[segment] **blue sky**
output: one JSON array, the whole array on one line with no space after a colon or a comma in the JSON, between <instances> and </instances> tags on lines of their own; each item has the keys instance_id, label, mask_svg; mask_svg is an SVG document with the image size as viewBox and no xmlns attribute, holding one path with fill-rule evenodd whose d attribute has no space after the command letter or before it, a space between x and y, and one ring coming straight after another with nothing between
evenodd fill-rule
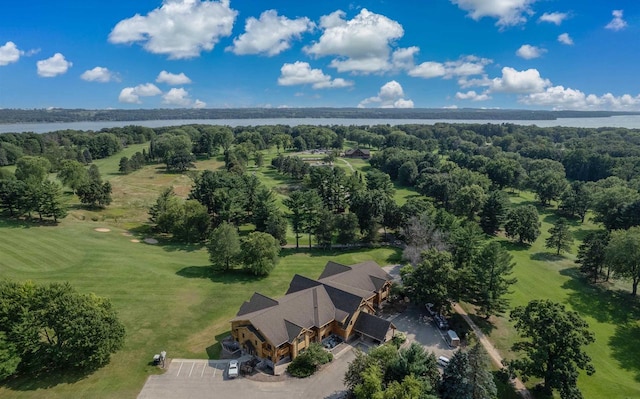
<instances>
[{"instance_id":1,"label":"blue sky","mask_svg":"<svg viewBox=\"0 0 640 399\"><path fill-rule=\"evenodd\" d=\"M636 0L365 0L361 1L205 0L63 0L7 1L0 14L0 108L126 108L330 107L503 108L640 111L640 3Z\"/></svg>"}]
</instances>

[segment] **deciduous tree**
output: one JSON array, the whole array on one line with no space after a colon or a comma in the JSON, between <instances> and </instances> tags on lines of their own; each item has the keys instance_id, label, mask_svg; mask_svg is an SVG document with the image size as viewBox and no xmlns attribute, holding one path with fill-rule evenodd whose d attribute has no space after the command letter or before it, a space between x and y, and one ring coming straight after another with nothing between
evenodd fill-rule
<instances>
[{"instance_id":1,"label":"deciduous tree","mask_svg":"<svg viewBox=\"0 0 640 399\"><path fill-rule=\"evenodd\" d=\"M407 265L401 269L401 277L408 296L415 304L433 303L435 309L439 312L450 307L450 301L454 299L455 292L451 292L456 286L456 272L453 266L452 256L449 252L431 249L423 252L422 261L416 266Z\"/></svg>"},{"instance_id":2,"label":"deciduous tree","mask_svg":"<svg viewBox=\"0 0 640 399\"><path fill-rule=\"evenodd\" d=\"M0 332L13 347L11 361L15 362L15 353L21 358L17 371L38 372L47 369L92 368L103 365L109 361L110 355L122 347L124 341L125 329L118 319L110 301L92 294L79 294L67 283L54 283L47 286L41 286L28 283L21 284L2 280L0 284Z\"/></svg>"},{"instance_id":3,"label":"deciduous tree","mask_svg":"<svg viewBox=\"0 0 640 399\"><path fill-rule=\"evenodd\" d=\"M239 236L236 227L226 222L223 222L211 232L207 245L207 249L209 254L209 258L214 268L218 270L227 271L233 268L240 261L241 249Z\"/></svg>"},{"instance_id":4,"label":"deciduous tree","mask_svg":"<svg viewBox=\"0 0 640 399\"><path fill-rule=\"evenodd\" d=\"M525 205L509 210L507 216L507 220L505 224L505 232L508 237L517 239L520 244L527 243L532 243L536 240L540 233L539 227L540 227L539 215L536 208L532 205Z\"/></svg>"},{"instance_id":5,"label":"deciduous tree","mask_svg":"<svg viewBox=\"0 0 640 399\"><path fill-rule=\"evenodd\" d=\"M632 227L627 230L612 230L609 242L606 249L606 261L611 267L616 276L632 281L632 295L636 297L638 284L640 283L640 227Z\"/></svg>"},{"instance_id":6,"label":"deciduous tree","mask_svg":"<svg viewBox=\"0 0 640 399\"><path fill-rule=\"evenodd\" d=\"M588 324L574 311L567 311L564 305L547 300L533 300L526 306L518 306L510 313L510 320L515 323L515 328L524 340L516 342L511 349L517 352L522 352L524 356L510 362L509 367L513 370L518 371L525 381L530 377L543 378L543 388L546 394L550 395L553 390L558 390L562 399L583 398L577 386L578 370L585 370L587 375L592 375L595 371L590 359L583 347L595 341L594 335L589 330Z\"/></svg>"},{"instance_id":7,"label":"deciduous tree","mask_svg":"<svg viewBox=\"0 0 640 399\"><path fill-rule=\"evenodd\" d=\"M278 260L278 255L280 251L280 247L278 243L270 234L259 232L252 232L241 241L241 247L243 268L252 274L259 276L267 276L275 267Z\"/></svg>"}]
</instances>

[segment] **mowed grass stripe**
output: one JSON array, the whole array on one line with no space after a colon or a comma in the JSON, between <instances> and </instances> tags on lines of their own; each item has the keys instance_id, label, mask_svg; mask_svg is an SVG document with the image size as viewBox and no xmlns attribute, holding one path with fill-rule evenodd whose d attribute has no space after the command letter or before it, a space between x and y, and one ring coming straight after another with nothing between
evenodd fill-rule
<instances>
[{"instance_id":1,"label":"mowed grass stripe","mask_svg":"<svg viewBox=\"0 0 640 399\"><path fill-rule=\"evenodd\" d=\"M39 235L36 240L33 235L17 233L5 236L2 242L2 252L4 256L11 256L11 258L4 260L8 267L14 267L26 271L36 271L47 272L67 268L74 264L80 257L78 253L72 249L68 249L68 245L63 244L59 240L46 235L47 234Z\"/></svg>"}]
</instances>

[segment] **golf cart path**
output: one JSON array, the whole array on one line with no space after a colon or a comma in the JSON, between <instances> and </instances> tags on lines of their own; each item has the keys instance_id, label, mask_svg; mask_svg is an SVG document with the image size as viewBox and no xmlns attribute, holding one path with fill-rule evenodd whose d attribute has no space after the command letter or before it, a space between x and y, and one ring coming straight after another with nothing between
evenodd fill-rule
<instances>
[{"instance_id":1,"label":"golf cart path","mask_svg":"<svg viewBox=\"0 0 640 399\"><path fill-rule=\"evenodd\" d=\"M491 359L496 366L500 368L503 367L501 355L489 340L471 319L466 312L457 302L454 306L454 310L463 317L472 329L488 353ZM519 378L516 378L511 381L517 392L525 399L532 399L534 398Z\"/></svg>"}]
</instances>

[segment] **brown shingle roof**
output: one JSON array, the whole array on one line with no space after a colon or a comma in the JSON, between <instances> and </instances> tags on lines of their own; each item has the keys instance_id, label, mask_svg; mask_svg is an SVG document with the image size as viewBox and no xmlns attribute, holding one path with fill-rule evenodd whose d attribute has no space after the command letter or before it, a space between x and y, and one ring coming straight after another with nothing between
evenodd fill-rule
<instances>
[{"instance_id":1,"label":"brown shingle roof","mask_svg":"<svg viewBox=\"0 0 640 399\"><path fill-rule=\"evenodd\" d=\"M315 327L320 327L334 320L336 313L335 307L324 287L318 286L281 297L277 302L278 305L258 310L251 313L239 314L231 321L238 321L247 320L257 329L272 343L276 346L292 341L303 329L309 329ZM291 326L296 325L298 329L295 337L290 337L295 329Z\"/></svg>"},{"instance_id":2,"label":"brown shingle roof","mask_svg":"<svg viewBox=\"0 0 640 399\"><path fill-rule=\"evenodd\" d=\"M306 329L319 328L332 321L348 322L364 301L374 295L391 277L374 262L367 262L351 266L347 266L332 262L328 262L319 280L314 280L295 274L285 296L277 300L255 293L249 301L243 304L233 321L247 321L274 345L279 346L286 342L290 343ZM369 328L367 323L363 328Z\"/></svg>"},{"instance_id":3,"label":"brown shingle roof","mask_svg":"<svg viewBox=\"0 0 640 399\"><path fill-rule=\"evenodd\" d=\"M332 271L338 270L338 266L342 266L344 270L339 273L323 273L318 281L324 284L330 285L347 291L360 296L365 300L381 289L385 282L392 280L391 276L387 273L375 262L370 261L350 266L346 266L337 264L330 262Z\"/></svg>"},{"instance_id":4,"label":"brown shingle roof","mask_svg":"<svg viewBox=\"0 0 640 399\"><path fill-rule=\"evenodd\" d=\"M362 334L375 339L381 342L385 341L387 332L391 328L392 324L390 321L381 318L361 311L354 326L354 330Z\"/></svg>"}]
</instances>

